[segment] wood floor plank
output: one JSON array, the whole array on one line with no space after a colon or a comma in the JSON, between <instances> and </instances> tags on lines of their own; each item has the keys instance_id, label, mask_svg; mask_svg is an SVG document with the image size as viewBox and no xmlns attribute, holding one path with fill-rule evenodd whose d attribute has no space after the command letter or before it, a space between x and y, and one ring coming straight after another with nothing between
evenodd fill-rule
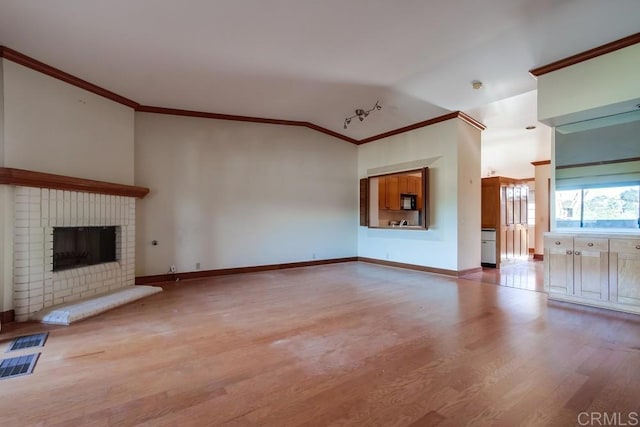
<instances>
[{"instance_id":1,"label":"wood floor plank","mask_svg":"<svg viewBox=\"0 0 640 427\"><path fill-rule=\"evenodd\" d=\"M637 411L640 392L640 316L547 301L545 294L487 283L490 273L460 279L370 264L355 262L340 264L165 283L164 292L67 327L28 323L3 325L0 346L14 337L44 330L51 332L33 374L0 382L0 426L77 425L161 426L192 425L340 426L361 425L400 426L519 425L536 426L575 425L579 411ZM513 269L533 284L530 269ZM499 274L500 282L511 283L507 269Z\"/></svg>"}]
</instances>

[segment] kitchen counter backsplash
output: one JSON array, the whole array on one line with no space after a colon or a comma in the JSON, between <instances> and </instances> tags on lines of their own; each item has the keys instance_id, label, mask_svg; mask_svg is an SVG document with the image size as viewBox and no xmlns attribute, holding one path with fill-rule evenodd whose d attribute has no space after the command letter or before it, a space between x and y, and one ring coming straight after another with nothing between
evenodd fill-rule
<instances>
[{"instance_id":1,"label":"kitchen counter backsplash","mask_svg":"<svg viewBox=\"0 0 640 427\"><path fill-rule=\"evenodd\" d=\"M400 223L400 221L405 220L407 221L407 225L412 226L418 225L419 219L419 211L402 211L380 210L379 213L379 227L387 227L395 223L396 224Z\"/></svg>"}]
</instances>

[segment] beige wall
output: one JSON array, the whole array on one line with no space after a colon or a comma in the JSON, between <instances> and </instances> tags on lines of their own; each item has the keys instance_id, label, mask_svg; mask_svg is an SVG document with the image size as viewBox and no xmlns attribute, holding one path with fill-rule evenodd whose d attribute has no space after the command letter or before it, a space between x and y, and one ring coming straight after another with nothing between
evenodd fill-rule
<instances>
[{"instance_id":1,"label":"beige wall","mask_svg":"<svg viewBox=\"0 0 640 427\"><path fill-rule=\"evenodd\" d=\"M636 44L538 77L538 120L553 126L634 110L640 99L640 79L638 79L638 64L640 64L640 44Z\"/></svg>"},{"instance_id":2,"label":"beige wall","mask_svg":"<svg viewBox=\"0 0 640 427\"><path fill-rule=\"evenodd\" d=\"M170 264L175 264L179 272L194 271L199 261L201 270L260 265L357 256L356 235L358 217L356 164L357 158L356 146L311 130L297 127L184 117L136 112L136 153L135 176L136 184L151 188L151 193L137 204L137 275L165 274ZM154 239L160 243L156 246L150 244Z\"/></svg>"},{"instance_id":3,"label":"beige wall","mask_svg":"<svg viewBox=\"0 0 640 427\"><path fill-rule=\"evenodd\" d=\"M4 59L4 145L5 167L24 169L125 184L133 184L134 146L134 111L130 108Z\"/></svg>"},{"instance_id":4,"label":"beige wall","mask_svg":"<svg viewBox=\"0 0 640 427\"><path fill-rule=\"evenodd\" d=\"M134 184L134 113L132 109L12 62L1 58L0 63L0 166L127 184ZM0 312L13 309L13 237L14 189L10 186L0 186Z\"/></svg>"},{"instance_id":5,"label":"beige wall","mask_svg":"<svg viewBox=\"0 0 640 427\"><path fill-rule=\"evenodd\" d=\"M430 188L430 228L426 231L358 227L358 255L364 257L412 264L455 271L480 266L480 133L457 119L447 121L358 146L358 177L411 169L423 166L429 166ZM460 167L467 167L463 172ZM461 249L461 241L465 247Z\"/></svg>"},{"instance_id":6,"label":"beige wall","mask_svg":"<svg viewBox=\"0 0 640 427\"><path fill-rule=\"evenodd\" d=\"M548 231L550 226L549 209L550 209L549 200L549 181L551 177L551 164L535 166L535 240L534 253L540 255L544 253L544 233Z\"/></svg>"},{"instance_id":7,"label":"beige wall","mask_svg":"<svg viewBox=\"0 0 640 427\"><path fill-rule=\"evenodd\" d=\"M480 267L481 233L481 134L479 130L460 120L457 120L458 146L458 185L457 189L458 201L458 258L457 271Z\"/></svg>"}]
</instances>

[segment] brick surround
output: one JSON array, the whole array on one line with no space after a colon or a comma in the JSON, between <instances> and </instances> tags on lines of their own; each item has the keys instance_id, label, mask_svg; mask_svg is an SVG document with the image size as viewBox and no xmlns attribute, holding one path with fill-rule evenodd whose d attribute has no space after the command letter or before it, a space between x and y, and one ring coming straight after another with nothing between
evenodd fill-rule
<instances>
[{"instance_id":1,"label":"brick surround","mask_svg":"<svg viewBox=\"0 0 640 427\"><path fill-rule=\"evenodd\" d=\"M135 266L135 198L129 197L17 186L15 190L13 273L13 301L16 321L27 321L32 314L44 308L117 289L134 284ZM117 226L116 249L116 262L53 272L53 226Z\"/></svg>"}]
</instances>

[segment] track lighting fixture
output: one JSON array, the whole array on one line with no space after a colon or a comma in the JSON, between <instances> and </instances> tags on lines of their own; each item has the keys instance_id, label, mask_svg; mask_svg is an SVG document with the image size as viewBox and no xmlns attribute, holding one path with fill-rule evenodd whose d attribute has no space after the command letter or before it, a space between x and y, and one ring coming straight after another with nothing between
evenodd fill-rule
<instances>
[{"instance_id":1,"label":"track lighting fixture","mask_svg":"<svg viewBox=\"0 0 640 427\"><path fill-rule=\"evenodd\" d=\"M382 109L382 107L379 103L379 101L377 101L373 107L371 109L367 110L361 109L357 109L355 110L355 114L349 117L345 118L344 123L344 129L347 129L349 124L350 124L352 119L357 117L361 122L363 121L365 117L368 117L369 113L373 111L378 111Z\"/></svg>"}]
</instances>

